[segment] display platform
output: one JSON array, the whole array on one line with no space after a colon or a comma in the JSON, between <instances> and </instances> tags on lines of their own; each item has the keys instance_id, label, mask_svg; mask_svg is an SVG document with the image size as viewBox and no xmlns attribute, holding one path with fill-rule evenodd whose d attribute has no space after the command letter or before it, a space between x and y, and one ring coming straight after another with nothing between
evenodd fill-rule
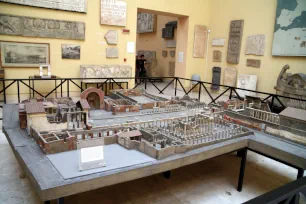
<instances>
[{"instance_id":1,"label":"display platform","mask_svg":"<svg viewBox=\"0 0 306 204\"><path fill-rule=\"evenodd\" d=\"M122 168L132 167L137 165L146 164L151 164L156 160L138 151L134 150L128 150L121 146L116 144L111 144L113 145L108 145L104 146L104 161L106 162L106 166L101 168L87 170L83 171L79 171L78 150L71 151L54 154L48 155L47 156L53 165L60 173L64 179L69 179L83 176L101 172L105 172Z\"/></svg>"}]
</instances>

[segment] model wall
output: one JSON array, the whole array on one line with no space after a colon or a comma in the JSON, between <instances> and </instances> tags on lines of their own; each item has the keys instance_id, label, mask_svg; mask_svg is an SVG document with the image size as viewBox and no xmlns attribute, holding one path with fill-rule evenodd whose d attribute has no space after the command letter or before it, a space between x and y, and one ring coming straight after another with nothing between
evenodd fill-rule
<instances>
[{"instance_id":1,"label":"model wall","mask_svg":"<svg viewBox=\"0 0 306 204\"><path fill-rule=\"evenodd\" d=\"M237 68L239 74L253 74L258 76L257 90L266 92L275 93L274 87L276 84L277 78L282 68L285 64L289 64L291 68L287 72L294 73L306 73L306 57L276 57L272 56L272 47L277 4L277 0L211 0L211 19L209 29L211 30L210 37L208 59L208 67L205 79L207 81L212 81L212 67L217 66L222 68L221 84L223 84L224 68L227 67L233 67ZM239 64L230 64L226 62L227 49L230 25L230 20L244 20L244 26L240 58ZM247 37L251 35L256 35L259 34L266 34L266 47L264 56L245 55L246 41ZM226 38L226 43L224 47L211 47L211 41L214 38ZM257 59L261 60L261 67L259 68L246 67L246 59ZM222 62L213 62L213 50L218 50L222 51Z\"/></svg>"},{"instance_id":2,"label":"model wall","mask_svg":"<svg viewBox=\"0 0 306 204\"><path fill-rule=\"evenodd\" d=\"M157 67L158 72L159 76L166 77L170 76L169 75L169 62L175 62L176 57L171 57L170 55L170 51L174 51L177 49L175 48L166 48L166 45L165 40L162 36L162 30L165 26L165 24L171 21L178 21L178 17L173 17L158 15L157 17L157 21L156 32L152 33L149 33L137 34L137 42L136 46L137 50L141 50L156 51L156 58L158 62ZM162 57L162 51L165 50L168 52L167 57ZM175 31L174 38L171 40L176 40L177 38L177 29L175 29Z\"/></svg>"},{"instance_id":3,"label":"model wall","mask_svg":"<svg viewBox=\"0 0 306 204\"><path fill-rule=\"evenodd\" d=\"M131 31L129 34L122 34L123 27L100 25L100 0L87 0L87 14L81 13L64 11L17 5L4 3L0 3L0 12L6 14L44 18L85 22L86 26L86 36L84 41L25 37L0 35L0 40L5 41L31 42L50 43L50 60L52 68L52 74L62 77L79 77L80 73L80 65L85 64L127 64L135 68L135 54L126 54L126 42L136 42L137 12L138 8L147 9L170 13L185 16L189 16L189 25L188 32L187 49L183 50L186 56L183 63L186 63L185 69L191 66L185 72L186 77L190 77L197 70L196 67L202 70L205 68L205 59L192 59L194 25L198 24L207 25L209 22L210 12L209 8L210 0L194 0L188 1L188 6L186 0L157 0L153 1L135 0L126 0L127 4L127 23L125 28ZM117 30L119 34L119 39L117 47L119 48L119 58L113 59L107 59L105 55L105 50L108 46L104 38L104 36L108 30ZM81 60L64 60L61 56L61 44L77 44L81 45ZM38 68L5 68L5 78L26 78L39 73ZM54 84L50 82L36 84L37 91L46 92L53 88ZM13 94L16 100L17 85L14 85L7 90L8 100L12 99ZM29 89L22 84L21 89L22 99L28 97ZM70 83L70 90L76 90L75 94L70 95L79 95L79 91L75 86ZM62 91L66 91L65 86ZM126 62L123 61L126 57Z\"/></svg>"}]
</instances>

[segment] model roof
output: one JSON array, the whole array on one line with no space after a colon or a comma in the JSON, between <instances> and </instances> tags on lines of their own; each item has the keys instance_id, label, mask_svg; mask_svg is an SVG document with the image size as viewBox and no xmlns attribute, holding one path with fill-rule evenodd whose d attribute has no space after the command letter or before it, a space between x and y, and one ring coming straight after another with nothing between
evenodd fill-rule
<instances>
[{"instance_id":1,"label":"model roof","mask_svg":"<svg viewBox=\"0 0 306 204\"><path fill-rule=\"evenodd\" d=\"M45 113L45 111L44 106L42 102L29 102L31 103L26 103L25 105L25 109L27 114L43 113Z\"/></svg>"}]
</instances>

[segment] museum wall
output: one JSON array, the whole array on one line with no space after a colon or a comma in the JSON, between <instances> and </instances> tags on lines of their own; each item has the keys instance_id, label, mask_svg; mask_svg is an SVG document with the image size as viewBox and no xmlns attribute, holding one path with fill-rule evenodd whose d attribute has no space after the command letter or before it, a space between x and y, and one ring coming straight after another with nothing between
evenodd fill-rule
<instances>
[{"instance_id":1,"label":"museum wall","mask_svg":"<svg viewBox=\"0 0 306 204\"><path fill-rule=\"evenodd\" d=\"M50 60L52 68L52 74L62 77L80 77L80 65L93 64L124 64L129 65L135 68L135 54L127 54L126 50L127 46L127 42L136 42L137 12L137 8L148 9L173 14L177 14L181 16L189 16L188 40L187 41L187 51L185 53L184 63L186 63L185 69L185 76L189 78L194 72L204 73L205 65L205 59L194 59L192 56L194 26L197 24L208 25L210 16L210 0L192 0L188 2L188 6L186 6L186 0L157 0L153 1L133 0L127 0L127 23L126 27L109 26L105 25L100 25L100 0L89 0L87 3L87 14L81 13L64 11L17 5L4 3L0 3L0 13L15 15L64 20L85 22L86 26L86 33L85 40L69 40L45 38L26 37L2 35L0 37L2 41L34 42L39 43L50 43ZM117 30L119 34L119 40L117 46L119 50L119 58L111 59L107 59L105 55L105 50L108 46L104 38L104 36L108 30ZM5 78L27 78L39 73L38 68L5 68ZM61 54L61 44L79 44L81 47L81 56L80 60L62 59ZM54 84L50 82L43 82L35 84L38 91L46 92L53 88ZM17 86L14 85L7 90L8 96L8 100L16 99ZM29 89L22 85L20 90L23 94L21 100L28 97ZM76 90L75 94L70 95L79 96L79 89L70 83L70 90ZM125 34L121 33L123 28L130 29L130 34ZM64 85L63 91L67 90ZM123 61L126 57L126 62Z\"/></svg>"},{"instance_id":2,"label":"museum wall","mask_svg":"<svg viewBox=\"0 0 306 204\"><path fill-rule=\"evenodd\" d=\"M176 58L170 56L170 51L174 51L177 49L175 48L167 48L166 45L165 40L162 36L162 29L165 28L165 24L171 21L178 21L178 18L176 17L165 16L161 15L157 15L157 21L156 32L152 33L147 33L137 34L136 45L136 49L139 50L143 50L156 51L156 58L158 62L157 67L158 72L160 76L165 77L169 77L169 63L170 61L174 62ZM167 57L162 57L162 53L163 49L167 51ZM171 40L176 40L177 38L177 29L175 29L174 38Z\"/></svg>"},{"instance_id":3,"label":"museum wall","mask_svg":"<svg viewBox=\"0 0 306 204\"><path fill-rule=\"evenodd\" d=\"M212 67L216 66L222 68L221 84L223 84L224 68L229 67L233 67L237 68L239 74L252 74L258 76L257 90L271 93L275 93L274 87L276 84L278 75L285 64L289 64L291 68L287 72L294 73L305 73L306 63L306 57L276 57L272 56L272 47L277 4L277 0L227 0L211 0L211 19L209 28L211 31L210 35L208 59L208 65L207 74L205 78L206 81L212 81ZM230 25L230 20L244 20L244 26L239 64L230 64L226 62L227 50ZM266 44L264 56L245 55L246 41L247 37L251 35L256 35L259 34L266 34ZM261 67L259 68L246 67L246 59L257 59L261 60ZM226 38L226 43L224 47L212 47L211 44L213 38ZM213 50L218 50L222 51L222 62L213 62Z\"/></svg>"}]
</instances>

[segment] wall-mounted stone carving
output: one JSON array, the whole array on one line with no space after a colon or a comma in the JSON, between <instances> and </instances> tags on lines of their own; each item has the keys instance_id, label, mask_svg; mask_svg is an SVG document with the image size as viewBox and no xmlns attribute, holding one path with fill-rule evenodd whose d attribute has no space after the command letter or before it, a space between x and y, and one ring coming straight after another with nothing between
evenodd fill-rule
<instances>
[{"instance_id":1,"label":"wall-mounted stone carving","mask_svg":"<svg viewBox=\"0 0 306 204\"><path fill-rule=\"evenodd\" d=\"M214 90L219 90L220 88L219 84L220 86L221 77L221 68L219 67L213 67L213 74L212 83L215 84L211 86L211 89Z\"/></svg>"},{"instance_id":2,"label":"wall-mounted stone carving","mask_svg":"<svg viewBox=\"0 0 306 204\"><path fill-rule=\"evenodd\" d=\"M213 38L212 41L212 46L222 47L225 46L225 38Z\"/></svg>"},{"instance_id":3,"label":"wall-mounted stone carving","mask_svg":"<svg viewBox=\"0 0 306 204\"><path fill-rule=\"evenodd\" d=\"M131 67L127 65L81 65L80 76L80 78L127 78L132 77L132 67ZM85 79L81 82L88 83L102 83L106 81L106 79ZM130 80L128 79L115 79L116 82L127 82Z\"/></svg>"},{"instance_id":4,"label":"wall-mounted stone carving","mask_svg":"<svg viewBox=\"0 0 306 204\"><path fill-rule=\"evenodd\" d=\"M231 21L230 28L229 38L229 42L227 56L227 61L228 63L237 64L239 63L241 47L241 41L243 33L244 20L233 20L235 21Z\"/></svg>"},{"instance_id":5,"label":"wall-mounted stone carving","mask_svg":"<svg viewBox=\"0 0 306 204\"><path fill-rule=\"evenodd\" d=\"M107 43L107 44L112 45L117 45L118 41L118 32L115 30L111 30L107 32L104 37L106 39Z\"/></svg>"},{"instance_id":6,"label":"wall-mounted stone carving","mask_svg":"<svg viewBox=\"0 0 306 204\"><path fill-rule=\"evenodd\" d=\"M155 32L156 30L156 22L157 16L153 14L147 13L138 13L137 18L137 33L148 33Z\"/></svg>"},{"instance_id":7,"label":"wall-mounted stone carving","mask_svg":"<svg viewBox=\"0 0 306 204\"><path fill-rule=\"evenodd\" d=\"M167 28L163 28L162 31L162 38L174 38L174 28L172 27L165 27Z\"/></svg>"},{"instance_id":8,"label":"wall-mounted stone carving","mask_svg":"<svg viewBox=\"0 0 306 204\"><path fill-rule=\"evenodd\" d=\"M246 46L246 50L245 54L248 55L252 54L255 55L259 56L263 56L265 51L265 35L251 35L253 36L248 36Z\"/></svg>"},{"instance_id":9,"label":"wall-mounted stone carving","mask_svg":"<svg viewBox=\"0 0 306 204\"><path fill-rule=\"evenodd\" d=\"M251 90L256 91L257 83L257 75L253 75L239 74L238 78L237 87L239 88ZM251 96L256 96L256 93L242 90L237 90L237 94L238 93L240 97L245 97L246 95Z\"/></svg>"},{"instance_id":10,"label":"wall-mounted stone carving","mask_svg":"<svg viewBox=\"0 0 306 204\"><path fill-rule=\"evenodd\" d=\"M162 52L162 56L165 57L167 57L168 53L168 51L167 50L163 50Z\"/></svg>"},{"instance_id":11,"label":"wall-mounted stone carving","mask_svg":"<svg viewBox=\"0 0 306 204\"><path fill-rule=\"evenodd\" d=\"M86 0L67 0L63 1L55 0L0 0L0 2L2 2L18 4L29 6L45 8L61 10L73 11L78 12L86 13L87 11L87 4Z\"/></svg>"},{"instance_id":12,"label":"wall-mounted stone carving","mask_svg":"<svg viewBox=\"0 0 306 204\"><path fill-rule=\"evenodd\" d=\"M176 51L170 51L170 55L171 57L175 57Z\"/></svg>"},{"instance_id":13,"label":"wall-mounted stone carving","mask_svg":"<svg viewBox=\"0 0 306 204\"><path fill-rule=\"evenodd\" d=\"M118 48L106 48L106 57L109 58L118 58L119 56L118 52Z\"/></svg>"},{"instance_id":14,"label":"wall-mounted stone carving","mask_svg":"<svg viewBox=\"0 0 306 204\"><path fill-rule=\"evenodd\" d=\"M197 25L195 26L194 39L194 44L193 53L193 57L198 58L204 58L206 53L207 41L207 36L208 34L207 27L202 25Z\"/></svg>"},{"instance_id":15,"label":"wall-mounted stone carving","mask_svg":"<svg viewBox=\"0 0 306 204\"><path fill-rule=\"evenodd\" d=\"M213 53L213 62L221 62L222 60L222 52L220 51L214 50Z\"/></svg>"},{"instance_id":16,"label":"wall-mounted stone carving","mask_svg":"<svg viewBox=\"0 0 306 204\"><path fill-rule=\"evenodd\" d=\"M166 40L166 47L169 48L176 48L176 40Z\"/></svg>"},{"instance_id":17,"label":"wall-mounted stone carving","mask_svg":"<svg viewBox=\"0 0 306 204\"><path fill-rule=\"evenodd\" d=\"M140 50L137 52L138 56L144 55L145 60L146 58L146 63L152 63L152 60L155 59L156 59L156 51L150 51Z\"/></svg>"},{"instance_id":18,"label":"wall-mounted stone carving","mask_svg":"<svg viewBox=\"0 0 306 204\"><path fill-rule=\"evenodd\" d=\"M126 26L127 7L127 3L125 1L113 0L101 0L101 17L100 24L110 25L117 26Z\"/></svg>"},{"instance_id":19,"label":"wall-mounted stone carving","mask_svg":"<svg viewBox=\"0 0 306 204\"><path fill-rule=\"evenodd\" d=\"M249 59L247 59L247 66L250 67L256 68L260 68L261 64L261 60Z\"/></svg>"},{"instance_id":20,"label":"wall-mounted stone carving","mask_svg":"<svg viewBox=\"0 0 306 204\"><path fill-rule=\"evenodd\" d=\"M227 86L236 87L237 75L237 69L235 68L228 67L230 68L225 68L224 73L224 80L223 84Z\"/></svg>"},{"instance_id":21,"label":"wall-mounted stone carving","mask_svg":"<svg viewBox=\"0 0 306 204\"><path fill-rule=\"evenodd\" d=\"M85 23L81 22L55 20L51 19L35 18L23 16L8 15L4 14L0 14L0 34L6 35L10 35L30 37L55 38L64 39L85 40Z\"/></svg>"},{"instance_id":22,"label":"wall-mounted stone carving","mask_svg":"<svg viewBox=\"0 0 306 204\"><path fill-rule=\"evenodd\" d=\"M174 77L175 75L175 62L171 62L170 60L169 65L169 74L168 72L169 76L170 77Z\"/></svg>"}]
</instances>

